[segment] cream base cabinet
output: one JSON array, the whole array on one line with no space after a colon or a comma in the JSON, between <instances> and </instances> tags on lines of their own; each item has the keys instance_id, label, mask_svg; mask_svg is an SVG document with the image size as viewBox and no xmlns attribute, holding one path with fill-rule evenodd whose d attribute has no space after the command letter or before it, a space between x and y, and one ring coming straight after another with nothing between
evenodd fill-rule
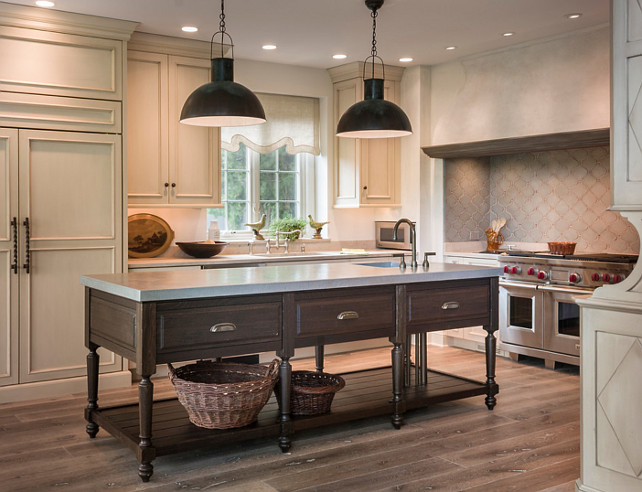
<instances>
[{"instance_id":1,"label":"cream base cabinet","mask_svg":"<svg viewBox=\"0 0 642 492\"><path fill-rule=\"evenodd\" d=\"M180 112L186 99L194 89L210 81L210 60L150 52L130 50L128 54L128 117L127 159L128 165L128 206L220 206L220 133L218 129L192 126L179 123Z\"/></svg>"},{"instance_id":2,"label":"cream base cabinet","mask_svg":"<svg viewBox=\"0 0 642 492\"><path fill-rule=\"evenodd\" d=\"M0 201L2 205L0 248L3 308L0 323L0 336L3 342L0 357L0 385L6 385L86 376L86 351L84 344L84 290L78 281L81 275L89 273L111 273L117 271L122 262L122 232L119 226L122 212L121 137L116 135L52 131L0 129L0 171L3 177ZM101 372L122 370L122 359L108 351L101 351Z\"/></svg>"},{"instance_id":3,"label":"cream base cabinet","mask_svg":"<svg viewBox=\"0 0 642 492\"><path fill-rule=\"evenodd\" d=\"M335 157L334 206L338 208L347 208L381 206L389 207L400 206L400 160L401 150L399 138L365 139L339 138L335 136ZM363 100L363 62L339 66L329 69L334 89L334 117L336 125L344 112L353 104ZM398 104L400 99L400 82L403 68L385 66L384 98Z\"/></svg>"}]
</instances>

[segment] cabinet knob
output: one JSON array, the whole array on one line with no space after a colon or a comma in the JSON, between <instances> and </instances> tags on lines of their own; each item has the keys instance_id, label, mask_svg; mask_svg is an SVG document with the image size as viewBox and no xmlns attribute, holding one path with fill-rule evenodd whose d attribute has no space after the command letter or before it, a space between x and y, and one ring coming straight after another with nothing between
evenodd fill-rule
<instances>
[{"instance_id":1,"label":"cabinet knob","mask_svg":"<svg viewBox=\"0 0 642 492\"><path fill-rule=\"evenodd\" d=\"M165 188L169 187L169 183L167 182L165 182L164 185L164 187L167 187Z\"/></svg>"},{"instance_id":2,"label":"cabinet knob","mask_svg":"<svg viewBox=\"0 0 642 492\"><path fill-rule=\"evenodd\" d=\"M176 186L176 183L172 183L171 186L173 188L177 187Z\"/></svg>"}]
</instances>

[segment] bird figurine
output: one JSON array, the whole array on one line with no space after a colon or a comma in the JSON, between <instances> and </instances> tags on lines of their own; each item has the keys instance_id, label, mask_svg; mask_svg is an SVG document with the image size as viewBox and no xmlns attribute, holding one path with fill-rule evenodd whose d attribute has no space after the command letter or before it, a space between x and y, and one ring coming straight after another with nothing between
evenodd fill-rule
<instances>
[{"instance_id":1,"label":"bird figurine","mask_svg":"<svg viewBox=\"0 0 642 492\"><path fill-rule=\"evenodd\" d=\"M265 226L266 220L266 214L262 214L262 215L261 219L257 222L253 223L246 223L243 225L250 227L252 230L254 234L255 239L258 240L264 240L264 238L260 232L261 229Z\"/></svg>"},{"instance_id":2,"label":"bird figurine","mask_svg":"<svg viewBox=\"0 0 642 492\"><path fill-rule=\"evenodd\" d=\"M330 222L320 222L314 221L314 220L311 215L308 215L309 223L311 227L315 230L315 232L313 236L313 239L320 239L322 238L321 233L322 227Z\"/></svg>"}]
</instances>

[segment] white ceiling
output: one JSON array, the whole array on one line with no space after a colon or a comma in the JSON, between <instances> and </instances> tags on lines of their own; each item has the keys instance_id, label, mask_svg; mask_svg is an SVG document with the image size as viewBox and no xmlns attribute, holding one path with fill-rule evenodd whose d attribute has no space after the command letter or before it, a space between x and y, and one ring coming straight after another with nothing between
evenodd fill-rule
<instances>
[{"instance_id":1,"label":"white ceiling","mask_svg":"<svg viewBox=\"0 0 642 492\"><path fill-rule=\"evenodd\" d=\"M386 0L377 18L377 41L378 53L385 63L399 65L398 59L404 55L415 59L410 65L430 65L535 39L609 23L609 0ZM225 5L227 31L235 41L234 54L237 58L324 68L365 59L370 53L372 21L363 0L226 0ZM220 0L55 0L55 9L140 22L138 31L208 41L218 29ZM184 34L179 28L186 24L199 26L199 33ZM266 42L277 45L278 49L270 52L260 49ZM583 14L578 20L568 20L565 15L576 11ZM332 55L339 52L347 54L347 60L337 61L332 59ZM36 0L11 0L13 4L33 5ZM503 37L502 32L516 32L512 37ZM446 51L445 46L457 45L455 51Z\"/></svg>"}]
</instances>

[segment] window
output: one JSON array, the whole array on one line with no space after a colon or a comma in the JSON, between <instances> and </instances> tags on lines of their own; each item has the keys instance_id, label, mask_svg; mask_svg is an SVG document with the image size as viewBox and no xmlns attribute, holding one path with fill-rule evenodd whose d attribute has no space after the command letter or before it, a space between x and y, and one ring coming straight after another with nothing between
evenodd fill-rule
<instances>
[{"instance_id":1,"label":"window","mask_svg":"<svg viewBox=\"0 0 642 492\"><path fill-rule=\"evenodd\" d=\"M314 194L313 176L314 156L306 153L288 154L283 146L268 154L260 154L242 144L237 152L221 150L221 185L223 209L208 209L208 221L217 220L220 228L228 238L234 235L241 236L250 233L245 223L258 221L264 213L267 217L265 228L275 219L286 217L305 217L309 214L314 215Z\"/></svg>"}]
</instances>

